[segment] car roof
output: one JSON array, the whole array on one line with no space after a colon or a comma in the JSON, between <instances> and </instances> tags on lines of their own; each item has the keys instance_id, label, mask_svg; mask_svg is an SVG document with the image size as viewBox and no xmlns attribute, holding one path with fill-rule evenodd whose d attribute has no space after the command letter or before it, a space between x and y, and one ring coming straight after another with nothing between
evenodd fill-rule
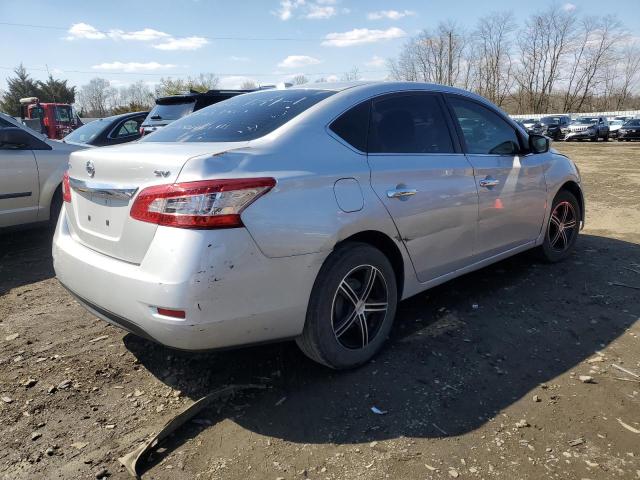
<instances>
[{"instance_id":1,"label":"car roof","mask_svg":"<svg viewBox=\"0 0 640 480\"><path fill-rule=\"evenodd\" d=\"M109 122L114 121L128 117L136 116L141 115L148 115L149 111L139 111L137 112L128 112L121 114L96 119L95 121L104 121Z\"/></svg>"},{"instance_id":2,"label":"car roof","mask_svg":"<svg viewBox=\"0 0 640 480\"><path fill-rule=\"evenodd\" d=\"M18 121L13 117L7 114L0 112L0 117L5 120L11 123L17 127L23 128L24 126Z\"/></svg>"}]
</instances>

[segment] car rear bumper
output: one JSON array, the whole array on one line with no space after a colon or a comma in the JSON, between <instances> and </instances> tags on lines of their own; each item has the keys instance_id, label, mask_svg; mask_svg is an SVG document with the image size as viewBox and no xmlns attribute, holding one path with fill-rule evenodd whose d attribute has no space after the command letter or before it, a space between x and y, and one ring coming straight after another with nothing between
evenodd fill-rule
<instances>
[{"instance_id":1,"label":"car rear bumper","mask_svg":"<svg viewBox=\"0 0 640 480\"><path fill-rule=\"evenodd\" d=\"M78 242L69 230L63 209L53 243L54 268L59 281L91 312L107 322L141 336L171 347L188 350L203 350L269 341L298 336L303 329L310 292L325 254L314 254L280 258L268 258L261 253L247 230L243 228L220 230L194 230L160 227L141 265L128 263L97 252ZM186 311L184 319L173 318L158 313L157 307Z\"/></svg>"},{"instance_id":2,"label":"car rear bumper","mask_svg":"<svg viewBox=\"0 0 640 480\"><path fill-rule=\"evenodd\" d=\"M639 131L631 132L627 131L626 133L618 133L618 138L621 139L640 139L640 129Z\"/></svg>"}]
</instances>

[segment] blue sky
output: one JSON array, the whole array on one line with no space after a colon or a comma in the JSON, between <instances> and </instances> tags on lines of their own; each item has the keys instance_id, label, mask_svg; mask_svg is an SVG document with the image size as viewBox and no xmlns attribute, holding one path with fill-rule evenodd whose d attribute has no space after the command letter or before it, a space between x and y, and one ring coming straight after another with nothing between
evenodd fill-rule
<instances>
[{"instance_id":1,"label":"blue sky","mask_svg":"<svg viewBox=\"0 0 640 480\"><path fill-rule=\"evenodd\" d=\"M364 78L384 78L387 74L384 60L397 54L407 37L434 26L440 21L450 19L467 28L472 28L477 18L493 11L511 10L519 24L536 9L547 8L551 1L515 2L511 0L395 0L238 0L233 2L214 0L111 0L107 2L84 0L0 0L0 88L4 87L13 67L22 62L35 78L45 78L47 66L55 76L69 79L71 84L81 85L96 76L108 78L116 87L142 79L152 84L162 76L181 77L206 72L216 73L221 79L223 87L237 87L245 77L264 83L278 82L302 72L312 78L337 76L357 65ZM620 0L606 3L606 12L617 14L631 34L640 35L640 10L637 0ZM603 0L562 0L555 3L558 8L570 8L579 13L603 13ZM10 25L6 23L36 25L40 27Z\"/></svg>"}]
</instances>

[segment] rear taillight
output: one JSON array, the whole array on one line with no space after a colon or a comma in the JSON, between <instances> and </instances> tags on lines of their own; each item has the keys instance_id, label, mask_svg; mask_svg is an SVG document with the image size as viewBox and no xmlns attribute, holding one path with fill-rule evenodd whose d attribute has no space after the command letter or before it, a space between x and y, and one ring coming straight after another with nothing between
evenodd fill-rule
<instances>
[{"instance_id":1,"label":"rear taillight","mask_svg":"<svg viewBox=\"0 0 640 480\"><path fill-rule=\"evenodd\" d=\"M131 217L137 220L165 226L200 229L233 228L243 226L240 216L241 212L255 200L275 186L275 178L249 178L247 179L222 179L191 182L154 186L143 189L137 197L131 209Z\"/></svg>"},{"instance_id":2,"label":"rear taillight","mask_svg":"<svg viewBox=\"0 0 640 480\"><path fill-rule=\"evenodd\" d=\"M71 193L70 188L69 175L67 171L66 170L63 176L62 188L63 200L65 202L71 202Z\"/></svg>"}]
</instances>

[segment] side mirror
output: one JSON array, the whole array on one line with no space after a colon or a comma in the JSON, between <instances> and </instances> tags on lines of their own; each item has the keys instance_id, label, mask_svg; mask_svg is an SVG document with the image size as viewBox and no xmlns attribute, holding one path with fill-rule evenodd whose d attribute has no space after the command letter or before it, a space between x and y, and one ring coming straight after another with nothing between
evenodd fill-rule
<instances>
[{"instance_id":1,"label":"side mirror","mask_svg":"<svg viewBox=\"0 0 640 480\"><path fill-rule=\"evenodd\" d=\"M30 134L19 128L15 127L0 128L0 148L18 149L21 148L30 148L33 138Z\"/></svg>"},{"instance_id":2,"label":"side mirror","mask_svg":"<svg viewBox=\"0 0 640 480\"><path fill-rule=\"evenodd\" d=\"M529 151L535 154L545 153L549 151L550 145L549 139L546 136L533 134L529 136Z\"/></svg>"}]
</instances>

